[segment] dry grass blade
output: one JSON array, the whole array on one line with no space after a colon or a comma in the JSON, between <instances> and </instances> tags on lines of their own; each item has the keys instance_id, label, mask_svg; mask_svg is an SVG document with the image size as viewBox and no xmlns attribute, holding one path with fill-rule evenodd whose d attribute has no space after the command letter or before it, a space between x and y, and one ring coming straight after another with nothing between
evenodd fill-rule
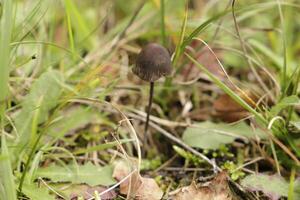
<instances>
[{"instance_id":1,"label":"dry grass blade","mask_svg":"<svg viewBox=\"0 0 300 200\"><path fill-rule=\"evenodd\" d=\"M134 139L136 145L135 146L137 151L138 157L138 164L137 169L138 173L140 171L141 161L141 152L140 143L136 132L130 121L122 111L115 105L109 102L103 101L105 102L100 101L96 99L88 98L74 98L76 99L71 99L67 102L74 102L87 104L92 105L105 105L103 104L109 105L109 106L114 108L122 117L123 119L126 123L128 128L129 128L130 132Z\"/></svg>"},{"instance_id":2,"label":"dry grass blade","mask_svg":"<svg viewBox=\"0 0 300 200\"><path fill-rule=\"evenodd\" d=\"M269 91L269 90L265 83L263 81L260 77L253 65L252 62L247 55L248 54L245 43L240 33L239 26L236 19L235 10L235 0L233 0L232 3L232 14L236 31L241 46L243 51L243 54L246 60L249 67L253 73L255 77L260 84L266 93L267 92Z\"/></svg>"},{"instance_id":3,"label":"dry grass blade","mask_svg":"<svg viewBox=\"0 0 300 200\"><path fill-rule=\"evenodd\" d=\"M119 112L122 116L124 120L125 120L130 131L135 140L137 153L138 155L138 165L137 169L138 173L140 171L141 163L141 152L140 143L136 132L134 128L129 120L126 116L117 106L107 102L105 102L109 104Z\"/></svg>"}]
</instances>

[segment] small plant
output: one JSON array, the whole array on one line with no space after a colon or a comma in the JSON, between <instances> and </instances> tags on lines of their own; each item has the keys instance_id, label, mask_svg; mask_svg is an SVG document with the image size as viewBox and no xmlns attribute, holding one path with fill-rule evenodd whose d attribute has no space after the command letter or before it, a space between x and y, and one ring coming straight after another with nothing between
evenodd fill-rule
<instances>
[{"instance_id":1,"label":"small plant","mask_svg":"<svg viewBox=\"0 0 300 200\"><path fill-rule=\"evenodd\" d=\"M199 165L204 163L204 161L200 159L198 159L200 158L191 153L186 151L183 149L175 145L174 144L173 148L176 152L177 153L182 157L185 158L185 166L186 166L190 163L191 163L196 166L200 166Z\"/></svg>"},{"instance_id":2,"label":"small plant","mask_svg":"<svg viewBox=\"0 0 300 200\"><path fill-rule=\"evenodd\" d=\"M236 181L237 180L244 177L245 175L245 173L239 169L236 165L236 164L231 161L226 161L222 167L223 169L228 170L229 173L232 180Z\"/></svg>"}]
</instances>

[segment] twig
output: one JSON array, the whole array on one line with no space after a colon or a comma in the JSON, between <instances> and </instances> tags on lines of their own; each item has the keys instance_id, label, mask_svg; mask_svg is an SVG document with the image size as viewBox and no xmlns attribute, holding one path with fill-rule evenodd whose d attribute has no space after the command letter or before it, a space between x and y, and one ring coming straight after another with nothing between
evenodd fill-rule
<instances>
[{"instance_id":1,"label":"twig","mask_svg":"<svg viewBox=\"0 0 300 200\"><path fill-rule=\"evenodd\" d=\"M203 154L197 151L185 143L181 140L174 136L170 133L156 124L150 121L149 124L151 127L155 129L163 135L174 142L178 144L187 150L204 160L208 163L215 169L220 172L221 171L222 171L220 167L217 166L215 162L211 160ZM127 115L136 119L138 119L142 121L146 121L146 119L140 117L132 113L127 113Z\"/></svg>"},{"instance_id":2,"label":"twig","mask_svg":"<svg viewBox=\"0 0 300 200\"><path fill-rule=\"evenodd\" d=\"M106 193L112 190L117 187L124 182L129 178L130 178L131 175L136 172L136 169L134 170L130 173L124 178L116 184L100 193L99 195L100 197ZM92 200L96 198L94 197L89 198L91 199L89 199L87 200Z\"/></svg>"}]
</instances>

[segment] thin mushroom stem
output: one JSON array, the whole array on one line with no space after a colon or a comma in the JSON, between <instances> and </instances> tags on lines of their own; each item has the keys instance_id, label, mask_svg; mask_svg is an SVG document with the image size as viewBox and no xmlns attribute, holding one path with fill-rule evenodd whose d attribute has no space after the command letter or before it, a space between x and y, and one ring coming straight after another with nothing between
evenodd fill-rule
<instances>
[{"instance_id":1,"label":"thin mushroom stem","mask_svg":"<svg viewBox=\"0 0 300 200\"><path fill-rule=\"evenodd\" d=\"M154 82L152 82L154 81L150 82L150 87L149 98L149 102L147 111L147 115L146 120L144 132L144 150L147 144L147 132L149 124L150 113L153 99L154 86Z\"/></svg>"}]
</instances>

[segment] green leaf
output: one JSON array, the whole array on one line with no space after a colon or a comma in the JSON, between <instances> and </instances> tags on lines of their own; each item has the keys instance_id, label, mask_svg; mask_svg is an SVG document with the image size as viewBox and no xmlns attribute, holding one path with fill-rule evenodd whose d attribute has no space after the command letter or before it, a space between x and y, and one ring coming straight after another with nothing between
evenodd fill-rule
<instances>
[{"instance_id":1,"label":"green leaf","mask_svg":"<svg viewBox=\"0 0 300 200\"><path fill-rule=\"evenodd\" d=\"M62 166L51 165L51 166L44 168L39 168L35 174L34 175L35 178L41 177L50 179L54 182L70 182L74 184L78 184L85 183L91 186L101 185L106 186L107 186L111 185L115 183L115 181L112 177L113 170L112 166L108 165L104 167L99 167L94 165L90 163L88 163L84 165L70 165L62 167Z\"/></svg>"},{"instance_id":2,"label":"green leaf","mask_svg":"<svg viewBox=\"0 0 300 200\"><path fill-rule=\"evenodd\" d=\"M40 109L39 110L38 124L45 122L48 119L49 111L57 105L60 96L63 90L61 85L63 81L63 78L61 73L55 70L51 70L42 74L32 85L29 93L26 97L22 104L22 109L20 113L16 116L15 121L15 125L18 132L19 137L19 144L20 142L22 147L32 139L31 134L31 127L34 114L36 109Z\"/></svg>"},{"instance_id":3,"label":"green leaf","mask_svg":"<svg viewBox=\"0 0 300 200\"><path fill-rule=\"evenodd\" d=\"M261 138L265 137L264 133L258 129L254 130L245 123L243 122L233 125L221 123L218 124L208 121L200 123L194 124L194 127L190 127L186 129L183 135L183 141L192 147L196 147L204 149L217 149L223 144L227 144L232 143L235 139L240 138L255 138L253 137L258 136Z\"/></svg>"},{"instance_id":4,"label":"green leaf","mask_svg":"<svg viewBox=\"0 0 300 200\"><path fill-rule=\"evenodd\" d=\"M86 20L83 16L82 14L83 14L82 10L80 10L80 6L79 8L74 1L70 0L65 0L64 2L66 10L70 18L72 25L71 29L72 27L77 32L78 40L79 41L81 41L87 37L91 31L87 25L88 25L87 21ZM88 39L85 43L85 45L89 45L90 44L90 40Z\"/></svg>"},{"instance_id":5,"label":"green leaf","mask_svg":"<svg viewBox=\"0 0 300 200\"><path fill-rule=\"evenodd\" d=\"M57 138L61 138L62 137L66 134L79 128L83 127L87 124L93 122L97 122L97 111L95 111L89 108L85 108L80 106L81 107L75 107L70 110L67 111L63 110L63 112L59 115L63 117L62 118L50 126L48 129L47 135Z\"/></svg>"},{"instance_id":6,"label":"green leaf","mask_svg":"<svg viewBox=\"0 0 300 200\"><path fill-rule=\"evenodd\" d=\"M281 177L277 175L269 176L271 175L258 174L254 174L246 177L241 181L242 186L246 188L251 191L261 191L266 195L272 199L277 199L283 196L283 197L287 197L288 195L289 187L289 183ZM299 191L295 191L295 193L294 197L296 197L296 200L300 200L300 196ZM299 185L299 181L298 180L295 184L295 189L300 186Z\"/></svg>"},{"instance_id":7,"label":"green leaf","mask_svg":"<svg viewBox=\"0 0 300 200\"><path fill-rule=\"evenodd\" d=\"M34 184L24 184L22 190L23 193L31 200L42 200L40 199L47 200L55 200L55 197L50 195L49 192L50 191L46 188L42 188L37 186L37 185L33 183Z\"/></svg>"},{"instance_id":8,"label":"green leaf","mask_svg":"<svg viewBox=\"0 0 300 200\"><path fill-rule=\"evenodd\" d=\"M299 132L300 130L300 121L292 121L290 122Z\"/></svg>"},{"instance_id":9,"label":"green leaf","mask_svg":"<svg viewBox=\"0 0 300 200\"><path fill-rule=\"evenodd\" d=\"M272 116L274 116L278 115L280 111L288 107L289 106L299 105L300 104L300 100L298 96L294 95L290 96L284 98L278 103L273 107L272 108L270 112Z\"/></svg>"},{"instance_id":10,"label":"green leaf","mask_svg":"<svg viewBox=\"0 0 300 200\"><path fill-rule=\"evenodd\" d=\"M48 117L48 113L50 109L57 105L58 101L59 98L62 93L62 88L63 78L62 74L58 71L54 70L51 70L44 73L32 84L31 89L29 94L24 101L22 107L22 114L24 113L29 114L33 112L36 108L36 104L38 100L42 97L44 97L43 100L42 104L40 106L41 113L39 121L40 123L45 121Z\"/></svg>"}]
</instances>

